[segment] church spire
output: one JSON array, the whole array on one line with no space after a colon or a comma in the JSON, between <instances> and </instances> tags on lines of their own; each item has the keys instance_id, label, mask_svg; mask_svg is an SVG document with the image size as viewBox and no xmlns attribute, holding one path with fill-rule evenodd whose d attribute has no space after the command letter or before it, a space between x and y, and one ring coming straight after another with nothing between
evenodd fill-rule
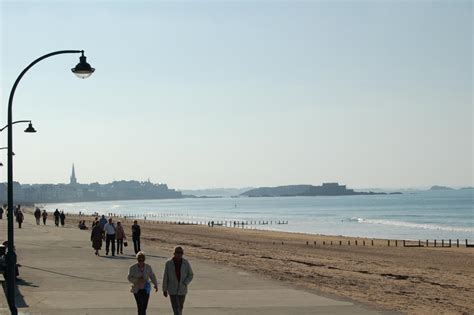
<instances>
[{"instance_id":1,"label":"church spire","mask_svg":"<svg viewBox=\"0 0 474 315\"><path fill-rule=\"evenodd\" d=\"M70 177L70 185L75 185L77 184L77 180L75 174L75 169L74 164L73 162L72 169L72 173Z\"/></svg>"}]
</instances>

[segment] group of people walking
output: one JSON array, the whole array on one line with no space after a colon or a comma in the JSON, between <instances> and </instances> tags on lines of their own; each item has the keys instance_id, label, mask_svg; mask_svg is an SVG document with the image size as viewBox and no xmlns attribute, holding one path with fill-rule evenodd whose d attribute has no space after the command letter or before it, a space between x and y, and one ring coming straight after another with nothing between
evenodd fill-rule
<instances>
[{"instance_id":1,"label":"group of people walking","mask_svg":"<svg viewBox=\"0 0 474 315\"><path fill-rule=\"evenodd\" d=\"M141 229L136 219L131 227L132 237L137 263L130 266L127 279L131 284L131 291L134 295L139 315L146 315L146 311L152 287L157 293L158 289L157 278L151 266L145 263L146 256L140 247L140 241ZM175 315L183 315L183 308L189 284L193 278L193 272L189 261L183 257L184 252L182 247L178 246L174 250L173 257L166 262L163 274L163 281L162 285L163 295L170 298L172 308ZM123 226L119 220L115 225L112 218L106 219L104 214L100 219L97 216L92 224L91 238L92 246L95 251L95 255L100 256L99 251L101 250L104 239L106 244L106 256L110 252L112 256L123 254L123 246L127 247L126 235Z\"/></svg>"},{"instance_id":2,"label":"group of people walking","mask_svg":"<svg viewBox=\"0 0 474 315\"><path fill-rule=\"evenodd\" d=\"M123 254L123 247L128 245L126 235L120 220L115 225L112 218L106 219L103 214L100 219L96 218L92 225L91 238L92 246L95 251L95 255L99 256L99 252L102 248L103 240L105 240L106 246L106 256L111 252L112 257L116 254ZM132 233L132 238L135 254L141 251L140 244L140 237L141 231L136 219L131 227Z\"/></svg>"},{"instance_id":3,"label":"group of people walking","mask_svg":"<svg viewBox=\"0 0 474 315\"><path fill-rule=\"evenodd\" d=\"M37 207L34 212L34 215L36 222L37 225L40 225L40 221L42 218L43 224L44 225L46 225L48 214L45 209L42 211ZM53 214L55 222L55 224L58 228L60 222L62 227L64 227L65 226L65 222L66 216L63 210L60 212L57 208Z\"/></svg>"}]
</instances>

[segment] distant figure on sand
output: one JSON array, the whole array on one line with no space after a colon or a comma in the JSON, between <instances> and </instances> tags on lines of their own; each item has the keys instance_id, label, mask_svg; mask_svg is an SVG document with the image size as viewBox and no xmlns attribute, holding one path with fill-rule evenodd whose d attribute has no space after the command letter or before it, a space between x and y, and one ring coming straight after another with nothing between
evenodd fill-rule
<instances>
[{"instance_id":1,"label":"distant figure on sand","mask_svg":"<svg viewBox=\"0 0 474 315\"><path fill-rule=\"evenodd\" d=\"M193 278L193 272L190 264L187 259L183 258L184 251L182 247L178 246L174 250L174 256L166 262L163 277L162 290L165 297L169 294L171 303L173 309L174 315L183 315L183 308L188 287Z\"/></svg>"},{"instance_id":2,"label":"distant figure on sand","mask_svg":"<svg viewBox=\"0 0 474 315\"><path fill-rule=\"evenodd\" d=\"M55 226L56 224L57 228L59 225L59 221L60 213L58 209L56 209L54 213Z\"/></svg>"},{"instance_id":3,"label":"distant figure on sand","mask_svg":"<svg viewBox=\"0 0 474 315\"><path fill-rule=\"evenodd\" d=\"M99 250L101 249L103 237L103 231L101 227L97 223L92 229L91 234L91 238L92 246L95 250L95 255L99 256Z\"/></svg>"},{"instance_id":4,"label":"distant figure on sand","mask_svg":"<svg viewBox=\"0 0 474 315\"><path fill-rule=\"evenodd\" d=\"M117 250L117 254L123 254L123 244L126 237L123 227L120 221L117 222L116 231Z\"/></svg>"},{"instance_id":5,"label":"distant figure on sand","mask_svg":"<svg viewBox=\"0 0 474 315\"><path fill-rule=\"evenodd\" d=\"M66 217L63 210L62 212L61 210L60 217L61 226L64 227L65 223L65 219Z\"/></svg>"},{"instance_id":6,"label":"distant figure on sand","mask_svg":"<svg viewBox=\"0 0 474 315\"><path fill-rule=\"evenodd\" d=\"M21 210L19 209L18 208L16 219L18 223L20 230L24 219L24 216Z\"/></svg>"},{"instance_id":7,"label":"distant figure on sand","mask_svg":"<svg viewBox=\"0 0 474 315\"><path fill-rule=\"evenodd\" d=\"M115 243L116 229L114 224L113 223L112 218L109 218L109 220L107 224L105 224L104 229L106 240L106 255L108 255L109 251L110 243L111 245L111 250L112 256L115 256Z\"/></svg>"},{"instance_id":8,"label":"distant figure on sand","mask_svg":"<svg viewBox=\"0 0 474 315\"><path fill-rule=\"evenodd\" d=\"M138 224L137 220L134 220L134 223L131 228L132 230L132 239L134 246L134 250L136 254L141 251L140 246L140 240L141 230L139 225Z\"/></svg>"},{"instance_id":9,"label":"distant figure on sand","mask_svg":"<svg viewBox=\"0 0 474 315\"><path fill-rule=\"evenodd\" d=\"M42 214L43 224L46 225L46 221L48 216L48 212L47 214L46 210L43 210Z\"/></svg>"},{"instance_id":10,"label":"distant figure on sand","mask_svg":"<svg viewBox=\"0 0 474 315\"><path fill-rule=\"evenodd\" d=\"M34 215L36 220L36 224L39 225L40 223L41 214L41 210L37 207L34 213Z\"/></svg>"},{"instance_id":11,"label":"distant figure on sand","mask_svg":"<svg viewBox=\"0 0 474 315\"><path fill-rule=\"evenodd\" d=\"M3 207L0 207L0 221L3 217L4 210Z\"/></svg>"},{"instance_id":12,"label":"distant figure on sand","mask_svg":"<svg viewBox=\"0 0 474 315\"><path fill-rule=\"evenodd\" d=\"M146 315L146 311L151 290L150 280L153 284L156 293L158 290L158 285L156 277L150 265L145 264L145 254L141 251L136 254L137 263L130 266L128 274L128 281L132 283L131 291L134 295L136 301L138 313L140 315Z\"/></svg>"},{"instance_id":13,"label":"distant figure on sand","mask_svg":"<svg viewBox=\"0 0 474 315\"><path fill-rule=\"evenodd\" d=\"M85 220L81 220L83 221L80 221L78 225L79 229L83 230L87 230L88 228L85 223Z\"/></svg>"}]
</instances>

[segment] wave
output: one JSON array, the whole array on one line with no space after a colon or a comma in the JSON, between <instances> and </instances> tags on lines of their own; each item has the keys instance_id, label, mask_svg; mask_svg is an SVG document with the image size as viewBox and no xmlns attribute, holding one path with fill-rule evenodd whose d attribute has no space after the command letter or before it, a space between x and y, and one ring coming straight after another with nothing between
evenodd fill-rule
<instances>
[{"instance_id":1,"label":"wave","mask_svg":"<svg viewBox=\"0 0 474 315\"><path fill-rule=\"evenodd\" d=\"M360 223L371 224L387 225L392 226L405 227L417 229L433 230L437 230L453 232L474 233L474 228L465 227L459 227L445 226L433 224L414 223L410 222L399 221L383 220L368 219L360 218L352 218L348 221L356 221Z\"/></svg>"}]
</instances>

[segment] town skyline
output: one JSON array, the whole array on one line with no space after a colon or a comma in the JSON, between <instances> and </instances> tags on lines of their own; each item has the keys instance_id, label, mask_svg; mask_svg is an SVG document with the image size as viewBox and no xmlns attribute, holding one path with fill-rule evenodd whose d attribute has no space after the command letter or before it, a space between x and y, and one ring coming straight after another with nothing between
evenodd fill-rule
<instances>
[{"instance_id":1,"label":"town skyline","mask_svg":"<svg viewBox=\"0 0 474 315\"><path fill-rule=\"evenodd\" d=\"M167 182L158 181L154 181L149 177L145 179L129 178L115 179L109 182L92 181L90 182L80 182L76 176L75 163L72 163L72 168L69 177L69 181L60 182L52 183L54 182L38 183L21 183L16 180L16 184L33 185L86 185L99 184L104 185L111 184L115 182L128 182L149 183L168 186ZM220 187L216 186L212 187L207 187L203 186L201 187L191 188L176 186L170 187L181 192L204 191L208 190L209 191L222 190L243 191L263 187L273 187L297 185L317 185L327 183L330 181L321 181L323 182L299 183L282 183L271 186L256 186L251 184L238 187ZM396 187L376 187L350 186L356 189L368 190L373 189L382 191L387 190L389 191L399 189L408 190L412 189L417 190L425 190L434 187L444 187L456 189L471 188L473 186L460 185L462 186L449 186L437 183L426 186L420 186L416 187L412 186ZM340 183L337 180L336 183Z\"/></svg>"}]
</instances>

